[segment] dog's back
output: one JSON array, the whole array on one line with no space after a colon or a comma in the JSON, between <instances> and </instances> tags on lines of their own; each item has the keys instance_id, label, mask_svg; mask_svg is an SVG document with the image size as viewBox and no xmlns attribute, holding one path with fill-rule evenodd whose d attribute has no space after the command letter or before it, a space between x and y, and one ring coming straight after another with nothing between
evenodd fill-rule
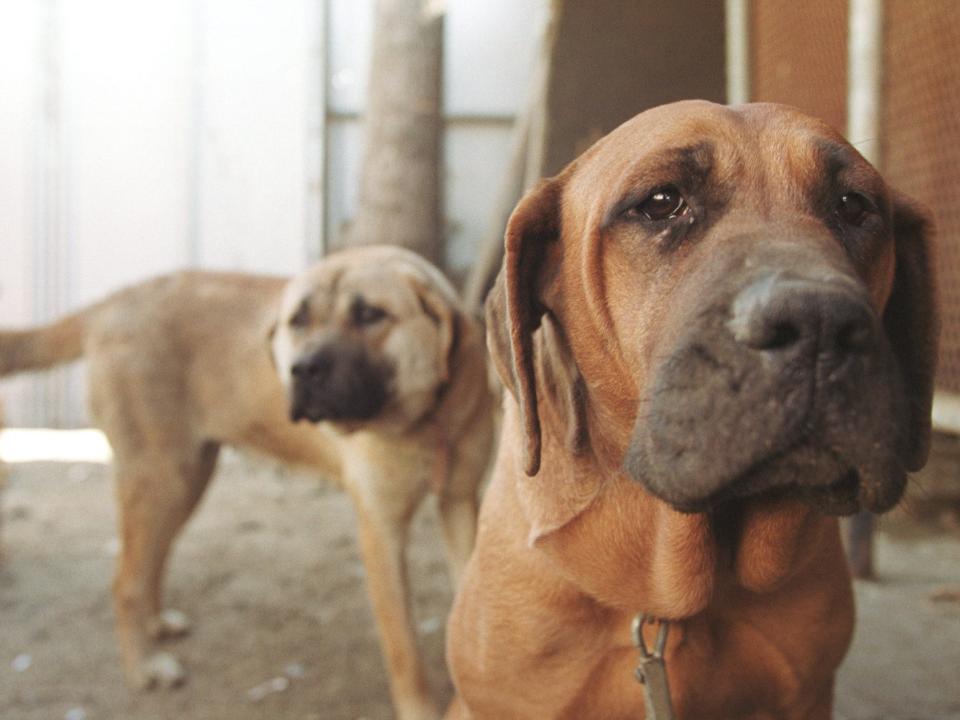
<instances>
[{"instance_id":1,"label":"dog's back","mask_svg":"<svg viewBox=\"0 0 960 720\"><path fill-rule=\"evenodd\" d=\"M282 391L270 364L267 335L286 278L232 273L183 271L154 278L116 292L94 304L45 326L0 331L0 377L45 369L82 358L88 362L89 394L92 418L115 445L140 426L159 422L184 425L184 430L236 444L269 445L261 449L299 463L318 459L301 457L312 441L297 436L312 434L286 422ZM275 422L256 422L266 417Z\"/></svg>"},{"instance_id":2,"label":"dog's back","mask_svg":"<svg viewBox=\"0 0 960 720\"><path fill-rule=\"evenodd\" d=\"M100 301L48 324L29 328L0 330L0 377L26 372L43 370L90 355L90 344L121 340L149 347L156 337L175 335L185 332L208 332L212 325L223 327L230 319L240 324L251 318L251 310L270 307L285 282L283 278L229 273L184 271L154 278L120 290Z\"/></svg>"}]
</instances>

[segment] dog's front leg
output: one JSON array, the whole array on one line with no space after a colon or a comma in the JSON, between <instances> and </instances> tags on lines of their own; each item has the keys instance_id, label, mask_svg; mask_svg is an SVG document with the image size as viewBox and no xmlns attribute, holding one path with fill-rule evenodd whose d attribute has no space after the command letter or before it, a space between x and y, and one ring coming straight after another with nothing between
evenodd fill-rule
<instances>
[{"instance_id":1,"label":"dog's front leg","mask_svg":"<svg viewBox=\"0 0 960 720\"><path fill-rule=\"evenodd\" d=\"M397 495L395 491L388 493L377 492L378 483L369 483L356 496L361 552L366 571L367 585L380 636L382 649L389 676L392 699L399 720L435 720L440 716L431 698L425 673L416 642L407 587L405 548L408 526L420 494Z\"/></svg>"},{"instance_id":2,"label":"dog's front leg","mask_svg":"<svg viewBox=\"0 0 960 720\"><path fill-rule=\"evenodd\" d=\"M445 541L450 578L455 592L458 587L463 572L474 546L476 531L478 506L477 493L478 483L474 482L472 488L466 488L461 492L444 492L439 497L439 513Z\"/></svg>"},{"instance_id":3,"label":"dog's front leg","mask_svg":"<svg viewBox=\"0 0 960 720\"><path fill-rule=\"evenodd\" d=\"M832 683L830 688L816 699L808 710L798 716L798 720L831 720L834 716L833 712L834 698Z\"/></svg>"},{"instance_id":4,"label":"dog's front leg","mask_svg":"<svg viewBox=\"0 0 960 720\"><path fill-rule=\"evenodd\" d=\"M489 466L493 442L493 423L489 413L479 412L471 423L462 430L457 440L449 442L449 462L440 463L444 473L442 477L434 479L434 486L438 493L438 509L445 542L450 579L454 592L458 589L463 572L473 550L476 538L479 490Z\"/></svg>"}]
</instances>

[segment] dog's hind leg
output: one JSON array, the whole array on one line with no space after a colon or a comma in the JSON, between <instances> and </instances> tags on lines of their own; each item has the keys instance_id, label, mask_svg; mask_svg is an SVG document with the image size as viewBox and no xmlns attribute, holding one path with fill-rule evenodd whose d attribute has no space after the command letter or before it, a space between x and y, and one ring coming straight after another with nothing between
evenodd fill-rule
<instances>
[{"instance_id":1,"label":"dog's hind leg","mask_svg":"<svg viewBox=\"0 0 960 720\"><path fill-rule=\"evenodd\" d=\"M120 517L121 551L113 587L118 638L127 680L135 687L174 686L184 682L186 675L180 663L169 653L151 651L152 640L165 635L182 634L188 628L185 617L173 611L162 611L162 594L165 565L172 543L201 498L215 468L219 447L216 443L205 443L191 453L185 453L183 447L134 454L116 447L117 492Z\"/></svg>"}]
</instances>

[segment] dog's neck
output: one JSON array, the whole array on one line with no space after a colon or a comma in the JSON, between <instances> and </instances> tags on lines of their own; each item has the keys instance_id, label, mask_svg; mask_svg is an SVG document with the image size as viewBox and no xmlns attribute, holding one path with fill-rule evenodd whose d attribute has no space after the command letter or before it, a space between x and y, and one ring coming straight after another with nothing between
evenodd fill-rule
<instances>
[{"instance_id":1,"label":"dog's neck","mask_svg":"<svg viewBox=\"0 0 960 720\"><path fill-rule=\"evenodd\" d=\"M456 329L448 360L450 371L449 379L439 384L435 392L435 403L417 423L417 429L426 435L435 438L438 443L447 446L462 434L479 416L488 411L493 398L487 383L477 383L477 378L486 378L486 351L482 334L473 322L463 318L458 318Z\"/></svg>"},{"instance_id":2,"label":"dog's neck","mask_svg":"<svg viewBox=\"0 0 960 720\"><path fill-rule=\"evenodd\" d=\"M837 521L819 515L797 500L755 500L730 512L711 514L685 514L671 508L617 469L614 463L602 461L593 453L572 458L549 422L543 426L543 452L540 472L528 478L518 466L510 473L517 478L517 496L529 526L528 541L534 551L543 553L590 598L629 613L643 612L663 618L686 618L704 611L730 588L761 594L773 592L809 566L833 542ZM507 401L504 438L511 438L511 428L517 422L515 402Z\"/></svg>"},{"instance_id":3,"label":"dog's neck","mask_svg":"<svg viewBox=\"0 0 960 720\"><path fill-rule=\"evenodd\" d=\"M781 530L774 508L739 520L759 536L726 555L718 549L714 521L706 515L684 515L651 498L640 485L619 473L605 472L590 453L572 459L555 432L544 425L542 466L533 478L524 474L517 405L507 396L499 453L481 516L481 537L472 562L486 569L485 576L466 576L461 607L452 624L455 651L452 662L462 677L495 657L510 677L524 678L524 686L544 690L530 699L540 716L589 716L603 707L612 716L636 715L643 706L643 690L631 677L639 659L631 637L631 621L638 611L673 621L664 656L677 717L721 717L726 695L705 692L705 687L730 686L732 677L743 679L743 697L750 707L781 708L792 703L828 702L833 673L847 646L852 628L852 599L835 520L800 512L789 547L805 546L802 555L776 554ZM507 612L502 626L478 611L496 592L496 612ZM570 662L556 662L563 652Z\"/></svg>"}]
</instances>

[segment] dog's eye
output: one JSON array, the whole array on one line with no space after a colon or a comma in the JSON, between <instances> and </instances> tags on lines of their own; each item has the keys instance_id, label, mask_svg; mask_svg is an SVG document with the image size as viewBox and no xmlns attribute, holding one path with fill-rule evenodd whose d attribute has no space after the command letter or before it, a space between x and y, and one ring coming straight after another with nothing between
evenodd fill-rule
<instances>
[{"instance_id":1,"label":"dog's eye","mask_svg":"<svg viewBox=\"0 0 960 720\"><path fill-rule=\"evenodd\" d=\"M372 325L384 319L387 315L386 311L379 307L367 304L361 301L357 301L352 308L352 316L354 324L358 326Z\"/></svg>"},{"instance_id":2,"label":"dog's eye","mask_svg":"<svg viewBox=\"0 0 960 720\"><path fill-rule=\"evenodd\" d=\"M310 310L305 300L300 305L294 314L290 318L288 322L289 326L299 328L305 327L309 322Z\"/></svg>"},{"instance_id":3,"label":"dog's eye","mask_svg":"<svg viewBox=\"0 0 960 720\"><path fill-rule=\"evenodd\" d=\"M855 192L848 192L841 196L836 211L841 220L848 224L861 227L873 211L873 204L864 196Z\"/></svg>"},{"instance_id":4,"label":"dog's eye","mask_svg":"<svg viewBox=\"0 0 960 720\"><path fill-rule=\"evenodd\" d=\"M678 217L686 211L688 206L681 192L675 186L663 186L655 189L642 201L629 210L630 215L641 217L651 221L660 221Z\"/></svg>"}]
</instances>

